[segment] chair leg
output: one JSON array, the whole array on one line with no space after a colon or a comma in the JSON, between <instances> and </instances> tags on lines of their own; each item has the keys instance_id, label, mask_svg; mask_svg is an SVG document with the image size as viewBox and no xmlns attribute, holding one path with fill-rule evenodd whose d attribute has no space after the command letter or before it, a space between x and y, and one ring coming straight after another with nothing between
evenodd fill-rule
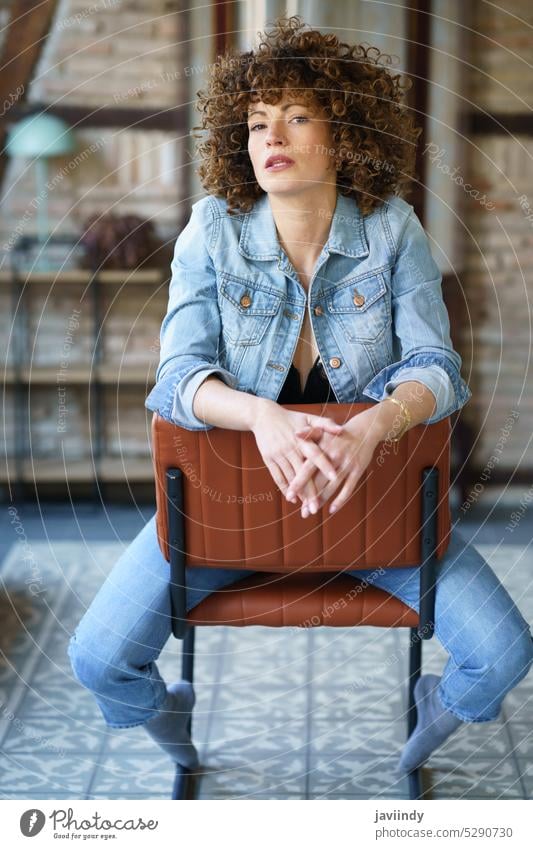
<instances>
[{"instance_id":1,"label":"chair leg","mask_svg":"<svg viewBox=\"0 0 533 849\"><path fill-rule=\"evenodd\" d=\"M194 799L194 774L184 766L177 764L172 794L172 800ZM189 626L183 639L182 650L182 671L181 678L187 681L193 683L194 659L194 652L195 630L193 626ZM190 735L192 726L192 715L188 723L188 730Z\"/></svg>"},{"instance_id":2,"label":"chair leg","mask_svg":"<svg viewBox=\"0 0 533 849\"><path fill-rule=\"evenodd\" d=\"M417 718L416 709L416 705L414 697L414 687L421 674L422 654L422 640L418 633L417 628L410 628L410 637L409 670L408 695L408 710L407 714L408 734L409 737L415 727ZM409 793L409 799L420 799L422 794L420 768L408 773Z\"/></svg>"},{"instance_id":3,"label":"chair leg","mask_svg":"<svg viewBox=\"0 0 533 849\"><path fill-rule=\"evenodd\" d=\"M183 640L182 653L182 678L193 683L194 652L195 630L194 626L188 626L187 631Z\"/></svg>"}]
</instances>

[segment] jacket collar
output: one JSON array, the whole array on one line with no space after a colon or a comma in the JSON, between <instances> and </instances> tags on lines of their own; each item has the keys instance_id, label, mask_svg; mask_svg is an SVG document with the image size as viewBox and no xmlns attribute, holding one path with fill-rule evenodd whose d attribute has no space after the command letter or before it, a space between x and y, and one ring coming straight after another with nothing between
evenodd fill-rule
<instances>
[{"instance_id":1,"label":"jacket collar","mask_svg":"<svg viewBox=\"0 0 533 849\"><path fill-rule=\"evenodd\" d=\"M251 211L245 214L239 242L239 251L245 257L256 260L281 259L282 251L277 236L275 223L267 194L265 192L255 203ZM329 234L324 250L330 253L338 253L351 257L368 256L369 250L364 229L363 217L354 198L345 196L338 192L337 199Z\"/></svg>"}]
</instances>

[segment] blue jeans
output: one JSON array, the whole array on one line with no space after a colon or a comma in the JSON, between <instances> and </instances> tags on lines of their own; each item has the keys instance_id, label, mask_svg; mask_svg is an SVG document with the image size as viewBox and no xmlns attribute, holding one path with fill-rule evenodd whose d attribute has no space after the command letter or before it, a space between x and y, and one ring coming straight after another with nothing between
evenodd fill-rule
<instances>
[{"instance_id":1,"label":"blue jeans","mask_svg":"<svg viewBox=\"0 0 533 849\"><path fill-rule=\"evenodd\" d=\"M154 516L122 554L79 624L70 642L68 651L76 679L93 693L108 727L130 727L142 724L155 716L166 695L166 686L155 663L171 632L169 581L169 566L161 554L156 535ZM454 528L446 555L438 562L435 608L435 635L449 654L438 692L444 705L463 721L481 722L497 719L504 696L526 675L533 660L533 641L528 624L486 561ZM383 589L418 611L419 597L419 567L405 567L381 570L371 569L347 572ZM187 609L191 609L212 592L254 573L248 570L201 568L186 569Z\"/></svg>"}]
</instances>

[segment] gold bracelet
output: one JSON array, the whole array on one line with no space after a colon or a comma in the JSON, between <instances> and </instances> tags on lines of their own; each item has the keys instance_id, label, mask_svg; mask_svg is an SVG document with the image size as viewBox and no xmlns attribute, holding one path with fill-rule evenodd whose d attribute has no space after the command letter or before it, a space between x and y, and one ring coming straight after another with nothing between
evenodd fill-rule
<instances>
[{"instance_id":1,"label":"gold bracelet","mask_svg":"<svg viewBox=\"0 0 533 849\"><path fill-rule=\"evenodd\" d=\"M398 454L398 443L411 424L411 415L407 406L403 400L398 399L391 397L384 399L386 401L391 401L400 406L401 409L405 417L405 421L403 426L399 433L394 437L389 438L393 445L394 454Z\"/></svg>"}]
</instances>

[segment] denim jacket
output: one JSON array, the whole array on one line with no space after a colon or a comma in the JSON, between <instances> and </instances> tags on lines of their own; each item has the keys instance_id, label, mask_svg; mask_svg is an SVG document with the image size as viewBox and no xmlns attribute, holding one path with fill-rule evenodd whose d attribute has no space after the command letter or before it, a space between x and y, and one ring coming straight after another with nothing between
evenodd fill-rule
<instances>
[{"instance_id":1,"label":"denim jacket","mask_svg":"<svg viewBox=\"0 0 533 849\"><path fill-rule=\"evenodd\" d=\"M193 414L193 400L196 390L209 374L215 374L233 389L276 400L290 368L303 322L304 310L308 309L321 361L338 402L352 403L384 400L401 381L420 380L436 397L436 411L425 423L431 424L460 409L472 395L460 374L461 358L451 345L448 314L442 297L440 272L430 252L428 238L411 204L392 194L378 209L363 217L355 200L338 193L328 238L317 260L307 294L279 241L267 193L260 196L249 213L228 216L226 201L209 194L193 204L189 221L175 242L167 313L161 326L161 351L155 386L146 399L146 407L188 430L207 430L211 427Z\"/></svg>"}]
</instances>

